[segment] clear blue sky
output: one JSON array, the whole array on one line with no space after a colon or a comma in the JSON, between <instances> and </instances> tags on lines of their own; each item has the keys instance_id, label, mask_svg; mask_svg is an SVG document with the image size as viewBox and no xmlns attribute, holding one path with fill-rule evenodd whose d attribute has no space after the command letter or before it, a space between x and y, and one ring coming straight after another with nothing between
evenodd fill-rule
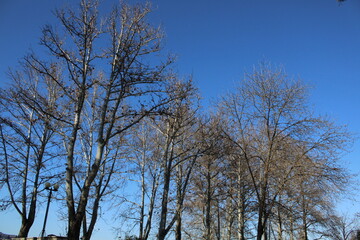
<instances>
[{"instance_id":1,"label":"clear blue sky","mask_svg":"<svg viewBox=\"0 0 360 240\"><path fill-rule=\"evenodd\" d=\"M360 0L348 0L340 6L335 0L222 0L183 0L179 1L163 0L153 0L154 11L150 20L156 24L162 24L166 33L166 50L178 54L177 68L180 74L187 75L192 74L205 102L229 91L243 75L245 70L249 70L261 60L268 60L275 64L282 64L289 75L299 77L312 86L311 101L318 113L329 115L340 124L347 124L352 132L360 134ZM47 23L54 23L55 19L51 12L56 6L75 1L65 0L0 0L0 81L1 85L7 82L5 72L9 66L16 67L18 61L30 48L37 49L42 26ZM360 171L360 144L358 140L354 145L353 152L344 156L343 161L347 162L347 166L355 173ZM16 233L19 226L19 220L13 220L13 214L0 213L0 231L8 233ZM340 205L342 209L360 212L360 203ZM53 229L46 232L60 233L64 223L50 225ZM96 234L94 239L105 239L100 237L109 233L104 230L111 227L102 227L101 231ZM41 226L33 231L34 236L38 236ZM116 1L106 0L106 8ZM43 216L41 211L39 217Z\"/></svg>"}]
</instances>

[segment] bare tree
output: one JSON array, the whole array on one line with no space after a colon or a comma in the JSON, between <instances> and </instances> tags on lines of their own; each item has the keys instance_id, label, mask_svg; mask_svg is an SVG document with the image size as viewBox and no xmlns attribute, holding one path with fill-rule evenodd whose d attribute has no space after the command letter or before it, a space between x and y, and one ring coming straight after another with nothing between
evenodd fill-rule
<instances>
[{"instance_id":1,"label":"bare tree","mask_svg":"<svg viewBox=\"0 0 360 240\"><path fill-rule=\"evenodd\" d=\"M248 238L247 233L247 225L248 219L250 219L252 215L252 210L254 206L252 206L254 190L251 183L251 179L249 174L246 168L246 163L244 158L242 154L235 149L232 150L228 156L229 165L227 171L227 175L230 180L232 187L230 193L231 193L230 197L233 199L234 205L233 207L235 211L236 217L236 222L238 226L234 227L237 231L237 239L244 240Z\"/></svg>"},{"instance_id":2,"label":"bare tree","mask_svg":"<svg viewBox=\"0 0 360 240\"><path fill-rule=\"evenodd\" d=\"M157 130L161 133L162 137L161 141L156 144L160 144L162 149L161 161L162 175L160 218L157 239L163 240L176 222L175 239L181 239L181 227L182 213L188 185L194 165L202 150L197 143L196 134L199 128L197 117L197 99L196 92L191 82L175 83L170 94L177 99L167 110L167 114L154 119L153 123ZM174 189L175 194L171 194L171 189Z\"/></svg>"},{"instance_id":3,"label":"bare tree","mask_svg":"<svg viewBox=\"0 0 360 240\"><path fill-rule=\"evenodd\" d=\"M193 214L189 224L193 228L197 225L200 231L202 239L219 239L221 235L221 224L224 210L222 206L224 201L228 196L226 192L227 191L225 170L226 166L224 158L226 150L226 146L219 130L219 125L221 124L220 117L212 116L208 119L204 119L200 132L201 134L199 140L205 150L197 162L194 172L195 173L192 179L191 188L191 209L186 213Z\"/></svg>"},{"instance_id":4,"label":"bare tree","mask_svg":"<svg viewBox=\"0 0 360 240\"><path fill-rule=\"evenodd\" d=\"M336 126L331 122L323 118L313 116L306 106L306 89L300 82L289 79L282 70L274 70L265 64L254 70L253 74L248 74L238 92L225 98L221 106L223 115L230 121L230 125L237 127L229 131L225 129L224 132L227 136L239 150L245 160L247 170L251 177L251 183L254 189L257 203L256 209L257 215L257 240L268 239L268 231L269 219L273 212L278 198L295 174L302 174L296 171L305 158L311 159L312 165L307 164L314 169L341 170L340 168L335 168L338 153L346 147L350 137L345 130ZM338 174L329 174L337 183L339 188L345 179L342 171L332 171Z\"/></svg>"},{"instance_id":5,"label":"bare tree","mask_svg":"<svg viewBox=\"0 0 360 240\"><path fill-rule=\"evenodd\" d=\"M335 240L345 240L356 239L359 229L359 221L358 217L350 218L345 215L341 216L337 215L331 215L333 216L329 216L329 220L327 225L328 227L325 231L324 235L329 238Z\"/></svg>"},{"instance_id":6,"label":"bare tree","mask_svg":"<svg viewBox=\"0 0 360 240\"><path fill-rule=\"evenodd\" d=\"M121 216L128 222L135 222L134 225L138 226L139 233L138 235L139 239L145 240L149 238L153 226L155 225L154 220L155 210L157 209L159 185L161 184L162 169L161 166L161 150L162 146L156 143L160 142L161 135L154 127L150 118L146 118L137 128L133 130L129 138L127 160L128 178L131 185L131 189L134 189L134 183L136 183L137 190L134 193L127 197L123 197L124 203L129 211Z\"/></svg>"},{"instance_id":7,"label":"bare tree","mask_svg":"<svg viewBox=\"0 0 360 240\"><path fill-rule=\"evenodd\" d=\"M56 104L59 96L57 86L52 83L48 78L44 78L31 69L28 65L24 64L22 70L16 71L12 71L9 75L13 82L12 86L7 89L1 90L0 95L1 117L0 115L1 165L3 172L3 178L1 179L6 185L7 193L1 201L7 206L14 207L21 217L21 226L18 235L20 237L27 237L30 229L34 223L39 198L39 194L42 190L42 184L47 181L51 181L55 182L59 181L58 174L56 168L58 165L55 160L59 155L55 150L58 146L54 139L53 120L36 112L29 106L29 102L35 101L39 107L52 111ZM49 69L56 76L56 68Z\"/></svg>"},{"instance_id":8,"label":"bare tree","mask_svg":"<svg viewBox=\"0 0 360 240\"><path fill-rule=\"evenodd\" d=\"M97 213L100 201L109 185L115 161L121 150L121 139L133 126L137 124L148 114L161 111L161 107L172 100L164 95L166 82L169 77L165 71L172 60L168 59L163 63L154 57L152 62L159 62L156 66L148 63L149 57L160 50L160 43L163 35L160 29L150 26L146 21L146 17L150 10L148 5L131 7L123 3L120 9L115 8L108 19L100 23L96 2L89 0L81 0L79 11L70 9L58 10L56 14L62 26L61 32L50 26L44 27L41 43L49 52L49 57L46 62L32 55L26 58L27 63L31 66L33 70L47 78L60 89L62 104L57 105L55 110L50 112L40 107L34 101L31 107L38 114L44 115L58 122L57 133L64 145L67 157L66 164L66 202L68 211L68 239L79 239L82 225L85 229L84 234L85 239L89 239L97 217ZM92 211L89 226L85 227L85 218L88 208ZM55 75L49 70L50 62L58 68L61 74ZM91 208L88 200L94 197ZM89 149L83 153L84 147Z\"/></svg>"}]
</instances>

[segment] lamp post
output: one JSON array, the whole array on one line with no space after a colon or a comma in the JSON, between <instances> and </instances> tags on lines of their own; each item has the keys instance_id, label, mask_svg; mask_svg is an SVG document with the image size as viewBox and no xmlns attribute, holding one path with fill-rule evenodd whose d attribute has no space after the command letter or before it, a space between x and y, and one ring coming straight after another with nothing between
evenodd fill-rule
<instances>
[{"instance_id":1,"label":"lamp post","mask_svg":"<svg viewBox=\"0 0 360 240\"><path fill-rule=\"evenodd\" d=\"M49 191L47 206L46 210L45 215L43 226L43 228L41 234L41 239L43 239L44 238L46 225L48 213L51 199L52 193L52 191L58 191L59 186L60 185L56 184L52 186L51 185L49 182L46 182L45 185L45 189Z\"/></svg>"}]
</instances>

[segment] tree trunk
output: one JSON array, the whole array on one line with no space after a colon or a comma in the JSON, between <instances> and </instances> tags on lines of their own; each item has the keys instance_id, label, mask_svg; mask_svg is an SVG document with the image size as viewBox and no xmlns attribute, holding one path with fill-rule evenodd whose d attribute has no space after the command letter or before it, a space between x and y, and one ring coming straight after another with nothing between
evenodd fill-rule
<instances>
[{"instance_id":1,"label":"tree trunk","mask_svg":"<svg viewBox=\"0 0 360 240\"><path fill-rule=\"evenodd\" d=\"M69 222L68 235L68 240L78 240L80 236L81 226L84 218L89 195L90 188L96 176L99 169L100 162L102 158L104 147L103 141L99 140L97 150L95 161L91 168L91 170L84 183L77 208L76 212L75 214L74 208L69 208L69 212L72 214L72 218L69 217L68 222ZM74 202L69 205L73 206ZM72 191L70 195L72 198Z\"/></svg>"},{"instance_id":2,"label":"tree trunk","mask_svg":"<svg viewBox=\"0 0 360 240\"><path fill-rule=\"evenodd\" d=\"M165 169L164 176L164 182L162 198L161 211L159 227L158 234L158 240L164 240L167 233L166 230L167 214L168 210L167 208L168 202L168 198L170 183L170 170L171 168L167 169Z\"/></svg>"},{"instance_id":3,"label":"tree trunk","mask_svg":"<svg viewBox=\"0 0 360 240\"><path fill-rule=\"evenodd\" d=\"M239 162L238 171L238 184L239 188L238 193L238 210L237 208L238 214L238 240L245 240L245 199L244 193L245 195L243 188L244 190L244 184L241 177L242 177L242 171L240 163Z\"/></svg>"},{"instance_id":4,"label":"tree trunk","mask_svg":"<svg viewBox=\"0 0 360 240\"><path fill-rule=\"evenodd\" d=\"M260 201L259 205L258 216L257 233L257 240L264 240L264 237L266 240L266 223L264 213L264 202L262 201Z\"/></svg>"},{"instance_id":5,"label":"tree trunk","mask_svg":"<svg viewBox=\"0 0 360 240\"><path fill-rule=\"evenodd\" d=\"M283 232L282 219L280 208L280 207L279 205L277 211L278 213L278 240L282 240L283 239L282 232ZM281 198L279 198L279 204L281 203Z\"/></svg>"},{"instance_id":6,"label":"tree trunk","mask_svg":"<svg viewBox=\"0 0 360 240\"><path fill-rule=\"evenodd\" d=\"M180 212L176 222L175 237L176 240L181 240L182 238L182 216L181 212Z\"/></svg>"},{"instance_id":7,"label":"tree trunk","mask_svg":"<svg viewBox=\"0 0 360 240\"><path fill-rule=\"evenodd\" d=\"M182 200L183 196L182 190L182 186L183 170L181 165L178 165L177 168L177 204L176 208L177 212L176 224L175 231L175 239L177 240L181 240L181 238L182 232L181 234L182 228Z\"/></svg>"},{"instance_id":8,"label":"tree trunk","mask_svg":"<svg viewBox=\"0 0 360 240\"><path fill-rule=\"evenodd\" d=\"M291 214L290 219L290 240L294 240L295 239L294 236L294 226L293 217Z\"/></svg>"},{"instance_id":9,"label":"tree trunk","mask_svg":"<svg viewBox=\"0 0 360 240\"><path fill-rule=\"evenodd\" d=\"M232 204L231 199L229 196L228 199L226 201L226 208L225 212L226 216L225 223L227 227L225 228L227 228L226 235L227 233L226 238L227 240L231 240L232 239L232 235L233 229L234 219L235 217L233 213L234 213ZM220 219L219 217L218 222ZM220 231L220 229L217 230Z\"/></svg>"},{"instance_id":10,"label":"tree trunk","mask_svg":"<svg viewBox=\"0 0 360 240\"><path fill-rule=\"evenodd\" d=\"M40 170L38 170L37 175L35 179L35 185L33 190L32 197L29 209L28 217L26 217L26 212L22 217L22 223L18 236L21 237L27 237L31 227L32 227L33 223L34 223L36 211L37 197L37 190L39 174Z\"/></svg>"},{"instance_id":11,"label":"tree trunk","mask_svg":"<svg viewBox=\"0 0 360 240\"><path fill-rule=\"evenodd\" d=\"M264 234L264 229L262 225L262 222L260 221L258 222L257 231L257 240L263 240Z\"/></svg>"},{"instance_id":12,"label":"tree trunk","mask_svg":"<svg viewBox=\"0 0 360 240\"><path fill-rule=\"evenodd\" d=\"M207 170L208 170L206 178L207 184L206 194L205 205L205 234L204 238L209 240L212 239L211 236L211 204L212 200L211 195L211 179L209 167L209 163L208 166Z\"/></svg>"},{"instance_id":13,"label":"tree trunk","mask_svg":"<svg viewBox=\"0 0 360 240\"><path fill-rule=\"evenodd\" d=\"M34 222L30 222L25 216L22 219L22 224L18 234L18 237L23 238L24 238L28 237L28 234L31 227L33 223Z\"/></svg>"},{"instance_id":14,"label":"tree trunk","mask_svg":"<svg viewBox=\"0 0 360 240\"><path fill-rule=\"evenodd\" d=\"M245 214L243 204L242 198L240 195L240 203L241 207L238 208L238 226L239 230L238 237L239 240L245 240Z\"/></svg>"},{"instance_id":15,"label":"tree trunk","mask_svg":"<svg viewBox=\"0 0 360 240\"><path fill-rule=\"evenodd\" d=\"M98 210L100 202L100 197L96 197L93 208L91 218L90 223L87 230L86 229L86 233L83 237L83 240L90 240L96 223L98 215ZM84 215L84 221L86 221L86 215ZM98 187L99 189L101 185L99 183ZM86 222L85 223L86 225Z\"/></svg>"},{"instance_id":16,"label":"tree trunk","mask_svg":"<svg viewBox=\"0 0 360 240\"><path fill-rule=\"evenodd\" d=\"M216 234L217 240L221 240L221 222L220 207L220 203L218 199L217 202L217 227Z\"/></svg>"},{"instance_id":17,"label":"tree trunk","mask_svg":"<svg viewBox=\"0 0 360 240\"><path fill-rule=\"evenodd\" d=\"M143 240L144 230L144 221L145 199L146 190L145 187L145 164L143 161L141 164L141 200L140 213L140 217L139 234L139 239L142 240ZM145 161L145 159L142 160Z\"/></svg>"}]
</instances>

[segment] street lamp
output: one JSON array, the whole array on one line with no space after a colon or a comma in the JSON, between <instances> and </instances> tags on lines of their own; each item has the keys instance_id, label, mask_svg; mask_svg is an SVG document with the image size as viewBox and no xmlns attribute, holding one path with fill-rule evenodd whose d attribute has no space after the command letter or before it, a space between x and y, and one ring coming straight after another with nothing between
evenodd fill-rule
<instances>
[{"instance_id":1,"label":"street lamp","mask_svg":"<svg viewBox=\"0 0 360 240\"><path fill-rule=\"evenodd\" d=\"M41 234L41 238L43 239L44 238L46 225L48 213L51 199L52 193L52 191L58 191L59 186L60 185L56 184L52 186L51 185L49 182L46 182L45 185L45 189L49 191L47 206L44 220L43 227Z\"/></svg>"}]
</instances>

